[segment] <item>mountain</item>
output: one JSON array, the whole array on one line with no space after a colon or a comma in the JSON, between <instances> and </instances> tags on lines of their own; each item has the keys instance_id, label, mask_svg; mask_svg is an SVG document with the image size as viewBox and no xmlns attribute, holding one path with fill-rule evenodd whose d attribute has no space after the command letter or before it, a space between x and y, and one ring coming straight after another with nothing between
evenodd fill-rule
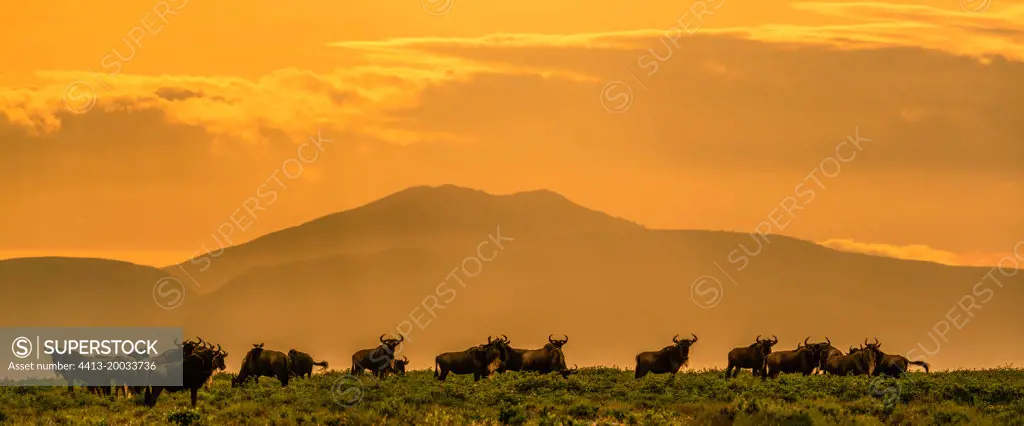
<instances>
[{"instance_id":1,"label":"mountain","mask_svg":"<svg viewBox=\"0 0 1024 426\"><path fill-rule=\"evenodd\" d=\"M1024 321L1024 314L1016 308L1024 298L1024 273L1010 279L997 274L1003 287L990 283L975 287L990 271L842 252L788 237L769 235L758 253L755 236L730 232L668 231L617 232L516 236L479 269L449 277L487 236L465 244L383 250L370 253L351 253L257 268L235 278L199 302L198 311L220 313L214 322L207 315L186 323L186 331L240 350L260 341L283 352L291 348L308 351L342 368L349 366L351 352L374 345L380 333L399 332L408 335L405 351L415 368L431 368L434 355L479 344L489 335L508 334L516 347L541 347L549 333L570 335L565 355L574 363L631 366L635 353L664 347L674 334L696 333L701 339L691 354L694 367L723 366L729 348L748 344L756 335L778 334L781 349L790 349L809 335L814 342L828 337L841 349L877 336L889 352L905 354L919 344L935 353L926 359L937 368L976 367L1024 362L1023 346L1013 325ZM968 313L956 307L970 294L979 306ZM941 322L955 321L943 339L936 332Z\"/></svg>"},{"instance_id":2,"label":"mountain","mask_svg":"<svg viewBox=\"0 0 1024 426\"><path fill-rule=\"evenodd\" d=\"M827 336L842 350L877 336L889 353L925 355L934 368L985 367L1024 362L1024 344L1016 328L1024 321L1024 273L983 268L957 267L844 252L785 236L690 230L654 230L577 205L550 190L499 196L461 187L413 187L356 209L337 213L224 250L207 271L192 274L208 293L195 295L189 278L180 279L187 296L180 307L166 311L156 304L155 284L171 271L96 259L19 259L0 262L0 283L7 290L0 315L5 324L144 325L165 322L183 325L187 334L223 344L231 354L227 362L233 369L253 342L284 352L293 347L329 361L333 368L348 368L353 351L374 346L380 333L401 332L408 336L404 350L415 368L431 367L434 355L482 343L488 335L507 334L518 348L541 347L549 334L567 334L570 339L564 350L571 364L632 366L634 354L666 346L674 334L696 333L700 339L691 352L691 367L724 366L728 349L749 344L756 335L779 335L779 350L793 348L807 336L817 342Z\"/></svg>"},{"instance_id":3,"label":"mountain","mask_svg":"<svg viewBox=\"0 0 1024 426\"><path fill-rule=\"evenodd\" d=\"M160 269L120 261L84 258L41 257L0 260L0 286L4 293L0 301L0 321L6 326L175 326L181 324L196 296L191 288L182 284Z\"/></svg>"},{"instance_id":4,"label":"mountain","mask_svg":"<svg viewBox=\"0 0 1024 426\"><path fill-rule=\"evenodd\" d=\"M266 235L241 245L226 248L222 246L208 247L212 254L191 259L164 269L184 280L195 280L201 284L201 291L211 291L248 269L299 260L319 258L338 254L363 253L402 247L435 247L439 245L468 243L500 228L519 235L553 235L586 232L612 233L644 231L643 226L577 205L559 194L545 190L522 192L509 195L492 195L482 191L450 185L436 187L422 186L409 188L363 206L319 218L303 224Z\"/></svg>"}]
</instances>

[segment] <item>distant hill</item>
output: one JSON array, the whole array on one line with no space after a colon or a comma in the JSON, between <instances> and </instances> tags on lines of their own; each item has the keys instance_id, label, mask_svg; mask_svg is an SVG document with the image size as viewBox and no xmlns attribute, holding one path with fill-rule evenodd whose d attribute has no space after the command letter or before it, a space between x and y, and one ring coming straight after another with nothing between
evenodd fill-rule
<instances>
[{"instance_id":1,"label":"distant hill","mask_svg":"<svg viewBox=\"0 0 1024 426\"><path fill-rule=\"evenodd\" d=\"M508 232L520 235L552 235L585 232L614 233L644 231L643 226L583 207L554 192L543 190L516 193L509 195L492 195L482 191L450 185L436 187L422 186L409 188L357 208L325 216L300 225L266 235L244 244L224 249L217 257L203 256L164 268L167 272L189 280L194 279L202 285L200 291L207 292L251 268L339 254L362 253L404 247L435 247L440 245L469 243L501 227Z\"/></svg>"},{"instance_id":2,"label":"distant hill","mask_svg":"<svg viewBox=\"0 0 1024 426\"><path fill-rule=\"evenodd\" d=\"M120 261L84 258L40 257L0 260L0 288L4 289L0 301L0 322L7 326L119 326L128 324L136 326L180 325L189 308L188 302L195 302L196 295L188 286L172 281L153 292L158 281L169 278L168 274L160 269Z\"/></svg>"}]
</instances>

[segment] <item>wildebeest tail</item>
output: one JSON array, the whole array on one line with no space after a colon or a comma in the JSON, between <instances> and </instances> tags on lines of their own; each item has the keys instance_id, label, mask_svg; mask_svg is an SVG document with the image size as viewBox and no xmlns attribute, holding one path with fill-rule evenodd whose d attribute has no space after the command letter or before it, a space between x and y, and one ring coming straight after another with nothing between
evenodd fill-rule
<instances>
[{"instance_id":1,"label":"wildebeest tail","mask_svg":"<svg viewBox=\"0 0 1024 426\"><path fill-rule=\"evenodd\" d=\"M914 365L920 366L924 368L926 373L929 372L930 366L927 362L923 361L909 361L909 364Z\"/></svg>"},{"instance_id":2,"label":"wildebeest tail","mask_svg":"<svg viewBox=\"0 0 1024 426\"><path fill-rule=\"evenodd\" d=\"M328 362L326 361L322 361L320 362L313 362L313 365L320 366L321 368L321 370L328 368Z\"/></svg>"},{"instance_id":3,"label":"wildebeest tail","mask_svg":"<svg viewBox=\"0 0 1024 426\"><path fill-rule=\"evenodd\" d=\"M439 377L439 370L438 372L439 366L438 360L439 359L435 358L435 366L434 377L437 378Z\"/></svg>"}]
</instances>

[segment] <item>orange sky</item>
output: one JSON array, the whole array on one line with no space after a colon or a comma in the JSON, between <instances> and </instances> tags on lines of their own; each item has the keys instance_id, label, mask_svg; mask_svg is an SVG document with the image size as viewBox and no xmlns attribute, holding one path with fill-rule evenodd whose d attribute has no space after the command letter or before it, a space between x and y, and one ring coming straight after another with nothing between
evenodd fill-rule
<instances>
[{"instance_id":1,"label":"orange sky","mask_svg":"<svg viewBox=\"0 0 1024 426\"><path fill-rule=\"evenodd\" d=\"M499 193L541 188L556 190L576 202L653 227L753 231L826 160L837 155L837 145L857 129L869 142L831 178L821 178L819 192L778 232L846 249L963 264L992 264L1024 238L1024 143L1021 101L1024 90L1024 3L1018 0L895 2L704 1L694 3L652 0L639 7L629 2L566 0L502 2L289 2L103 0L86 2L12 2L0 18L0 54L7 59L0 75L0 185L6 190L0 214L0 258L43 254L111 257L159 265L176 262L191 254L273 177L287 172L277 197L237 239L237 243L332 212L356 206L412 185L453 183ZM328 141L300 172L294 170L298 148L319 130Z\"/></svg>"}]
</instances>

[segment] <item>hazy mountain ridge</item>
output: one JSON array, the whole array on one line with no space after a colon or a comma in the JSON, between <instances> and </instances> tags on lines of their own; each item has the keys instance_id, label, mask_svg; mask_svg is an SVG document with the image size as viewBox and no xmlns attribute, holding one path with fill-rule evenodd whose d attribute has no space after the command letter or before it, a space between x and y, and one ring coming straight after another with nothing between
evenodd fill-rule
<instances>
[{"instance_id":1,"label":"hazy mountain ridge","mask_svg":"<svg viewBox=\"0 0 1024 426\"><path fill-rule=\"evenodd\" d=\"M168 277L167 273L157 268L115 260L87 258L40 257L0 260L0 286L6 294L0 300L0 317L6 325L47 326L116 326L128 323L132 325L179 325L187 314L188 307L177 309L162 309L154 300L154 287L157 282ZM172 286L184 292L184 301L196 297L191 288Z\"/></svg>"},{"instance_id":2,"label":"hazy mountain ridge","mask_svg":"<svg viewBox=\"0 0 1024 426\"><path fill-rule=\"evenodd\" d=\"M135 325L193 313L183 323L187 333L221 343L239 356L228 361L234 366L251 343L265 342L270 349L305 349L343 369L352 351L374 345L380 333L401 331L409 335L406 352L416 368L426 367L438 352L461 349L498 332L510 336L516 347L541 346L549 333L570 335L566 353L573 363L629 365L637 351L661 348L675 334L697 333L701 339L692 354L692 366L724 365L724 353L760 334L778 334L787 349L809 334L820 340L827 334L841 349L877 334L889 351L903 353L921 343L934 347L928 334L966 294L982 299L974 287L991 269L958 267L843 252L791 237L702 230L653 230L579 206L548 190L499 196L457 187L414 187L356 209L330 215L225 250L221 257L210 258L210 270L195 275L209 293L195 296L189 279L181 278L189 292L182 306L170 311L160 309L152 299L153 285L166 271L108 260L111 270L77 269L70 275L89 275L89 286L113 286L124 297L104 296L94 310L59 310L75 323L93 322L94 311L119 313L111 317ZM1019 311L1024 273L1003 282L963 328L950 331L941 351L927 360L938 368L1020 363L1023 344L1009 324L1021 324L1024 314ZM73 259L18 259L22 264L39 266L19 280L32 288L69 286L66 279L42 272L50 262L80 263ZM483 262L479 275L466 276L459 265L500 230L504 249L495 253L493 241L480 249L494 260ZM49 302L40 298L1 313L5 321L47 309ZM148 305L150 310L120 314L124 306ZM207 288L213 270L224 284ZM993 340L1006 344L992 348Z\"/></svg>"}]
</instances>

